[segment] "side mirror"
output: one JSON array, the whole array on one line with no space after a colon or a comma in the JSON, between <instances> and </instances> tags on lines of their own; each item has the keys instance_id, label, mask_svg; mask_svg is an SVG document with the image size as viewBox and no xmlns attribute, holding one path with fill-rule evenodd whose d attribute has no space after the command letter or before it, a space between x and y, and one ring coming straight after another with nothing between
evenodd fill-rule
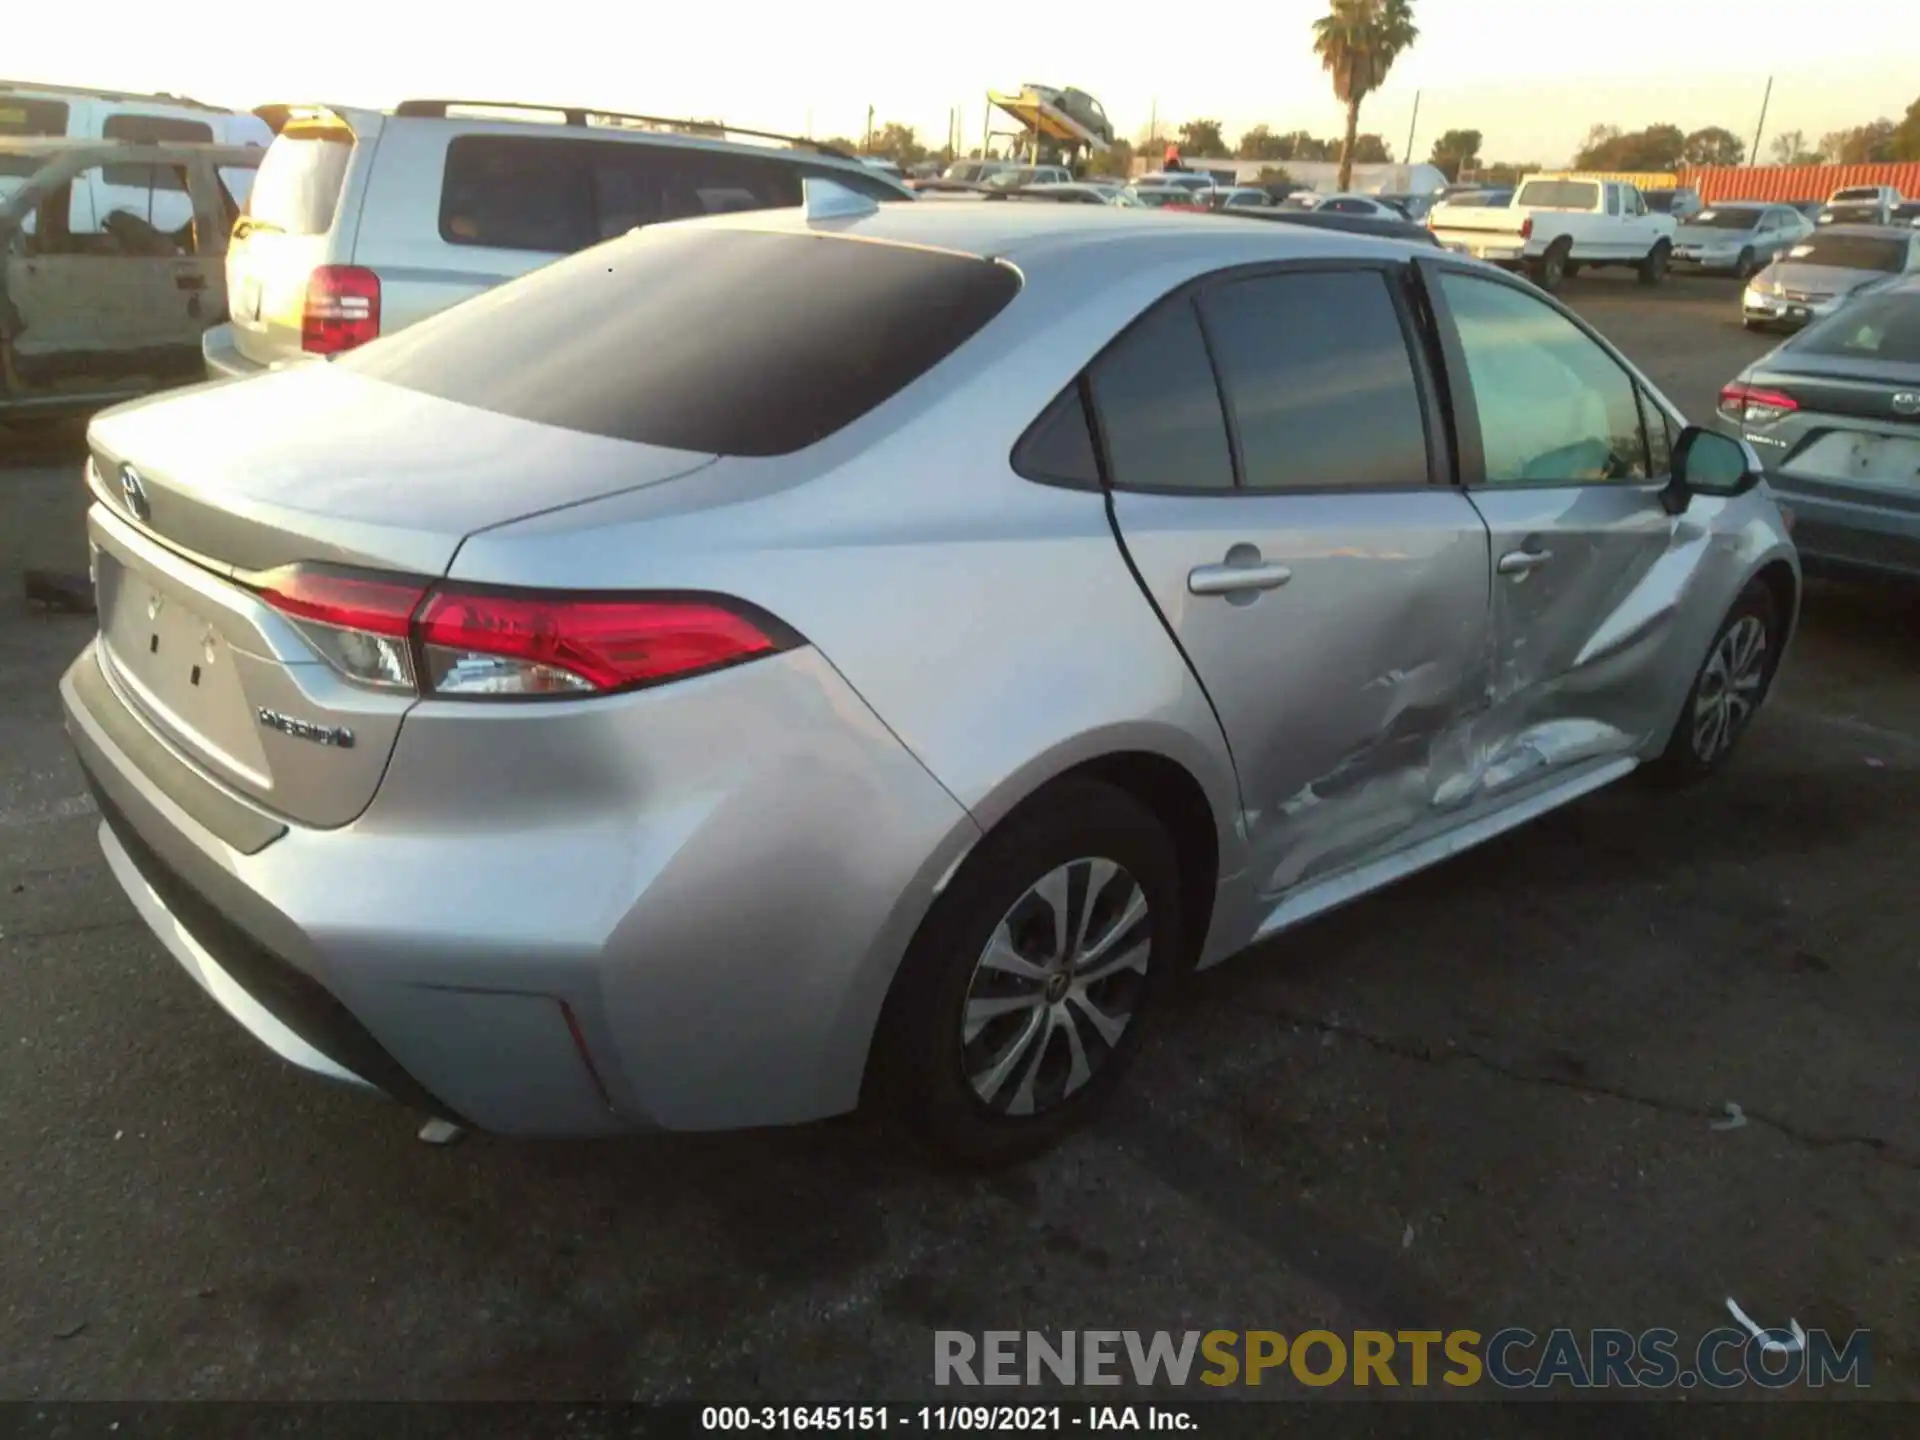
<instances>
[{"instance_id":1,"label":"side mirror","mask_svg":"<svg viewBox=\"0 0 1920 1440\"><path fill-rule=\"evenodd\" d=\"M1729 498L1745 494L1755 488L1763 477L1763 467L1757 453L1748 442L1697 426L1687 426L1675 445L1672 457L1672 478L1661 499L1669 514L1683 514L1695 494Z\"/></svg>"}]
</instances>

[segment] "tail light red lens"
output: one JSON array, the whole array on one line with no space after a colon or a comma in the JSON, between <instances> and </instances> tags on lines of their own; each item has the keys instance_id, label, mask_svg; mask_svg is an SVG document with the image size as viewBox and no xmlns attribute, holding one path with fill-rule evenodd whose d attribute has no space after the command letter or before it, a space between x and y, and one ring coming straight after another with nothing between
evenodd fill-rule
<instances>
[{"instance_id":1,"label":"tail light red lens","mask_svg":"<svg viewBox=\"0 0 1920 1440\"><path fill-rule=\"evenodd\" d=\"M1532 216L1524 217L1520 232L1520 236L1523 241L1531 240L1534 229L1534 221Z\"/></svg>"},{"instance_id":2,"label":"tail light red lens","mask_svg":"<svg viewBox=\"0 0 1920 1440\"><path fill-rule=\"evenodd\" d=\"M349 680L374 687L460 698L570 696L615 692L716 670L793 647L800 640L776 621L738 602L708 596L608 596L487 589L296 565L262 576L255 583L256 594L291 621L330 664Z\"/></svg>"},{"instance_id":3,"label":"tail light red lens","mask_svg":"<svg viewBox=\"0 0 1920 1440\"><path fill-rule=\"evenodd\" d=\"M1726 385L1720 394L1718 409L1727 418L1757 425L1770 424L1799 409L1796 398L1782 391L1750 385L1737 381Z\"/></svg>"},{"instance_id":4,"label":"tail light red lens","mask_svg":"<svg viewBox=\"0 0 1920 1440\"><path fill-rule=\"evenodd\" d=\"M363 267L330 265L316 268L309 279L302 322L302 350L314 354L333 355L359 346L379 337L381 318L381 285L377 273Z\"/></svg>"}]
</instances>

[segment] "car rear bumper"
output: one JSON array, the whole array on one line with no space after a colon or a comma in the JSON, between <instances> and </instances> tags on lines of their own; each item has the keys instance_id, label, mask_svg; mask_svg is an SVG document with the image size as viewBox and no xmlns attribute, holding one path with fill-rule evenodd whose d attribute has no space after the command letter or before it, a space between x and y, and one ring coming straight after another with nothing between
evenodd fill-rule
<instances>
[{"instance_id":1,"label":"car rear bumper","mask_svg":"<svg viewBox=\"0 0 1920 1440\"><path fill-rule=\"evenodd\" d=\"M1793 537L1806 571L1817 574L1870 576L1920 580L1920 516L1912 508L1896 509L1865 497L1843 499L1810 495L1796 488L1793 477L1769 476L1768 484L1782 507L1794 516Z\"/></svg>"},{"instance_id":2,"label":"car rear bumper","mask_svg":"<svg viewBox=\"0 0 1920 1440\"><path fill-rule=\"evenodd\" d=\"M238 378L265 373L268 368L250 359L238 349L234 336L234 326L229 322L213 326L203 333L201 341L202 354L208 378L214 380Z\"/></svg>"},{"instance_id":3,"label":"car rear bumper","mask_svg":"<svg viewBox=\"0 0 1920 1440\"><path fill-rule=\"evenodd\" d=\"M157 740L89 645L61 681L68 731L103 812L101 843L116 879L173 958L234 1019L280 1056L320 1076L373 1087L424 1111L508 1135L584 1135L645 1128L700 1129L806 1121L855 1106L872 1034L891 977L940 880L978 836L972 821L813 650L801 650L674 686L563 707L581 716L556 752L524 706L507 715L443 702L415 707L373 805L353 824L325 831L289 823L216 786ZM600 784L599 801L569 800L568 773ZM540 743L551 778L529 762Z\"/></svg>"}]
</instances>

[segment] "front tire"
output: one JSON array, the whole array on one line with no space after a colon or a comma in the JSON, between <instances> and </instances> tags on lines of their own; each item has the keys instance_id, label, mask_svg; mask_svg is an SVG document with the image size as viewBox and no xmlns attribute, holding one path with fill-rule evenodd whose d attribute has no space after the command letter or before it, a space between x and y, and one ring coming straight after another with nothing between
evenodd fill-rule
<instances>
[{"instance_id":1,"label":"front tire","mask_svg":"<svg viewBox=\"0 0 1920 1440\"><path fill-rule=\"evenodd\" d=\"M1756 579L1741 593L1714 635L1663 752L1650 766L1654 779L1670 786L1685 786L1706 779L1724 766L1769 694L1780 656L1784 625L1775 596L1765 583Z\"/></svg>"},{"instance_id":2,"label":"front tire","mask_svg":"<svg viewBox=\"0 0 1920 1440\"><path fill-rule=\"evenodd\" d=\"M1735 272L1737 278L1744 280L1751 278L1760 268L1755 253L1750 247L1741 252L1736 263Z\"/></svg>"},{"instance_id":3,"label":"front tire","mask_svg":"<svg viewBox=\"0 0 1920 1440\"><path fill-rule=\"evenodd\" d=\"M1663 283L1667 276L1671 249L1665 240L1657 244L1637 266L1639 283L1646 286L1657 286Z\"/></svg>"},{"instance_id":4,"label":"front tire","mask_svg":"<svg viewBox=\"0 0 1920 1440\"><path fill-rule=\"evenodd\" d=\"M1071 779L1052 786L981 842L936 903L911 945L884 1010L874 1049L883 1100L940 1152L977 1165L1011 1162L1040 1152L1091 1116L1118 1086L1168 985L1184 962L1178 858L1169 834L1152 815L1126 793L1099 781Z\"/></svg>"}]
</instances>

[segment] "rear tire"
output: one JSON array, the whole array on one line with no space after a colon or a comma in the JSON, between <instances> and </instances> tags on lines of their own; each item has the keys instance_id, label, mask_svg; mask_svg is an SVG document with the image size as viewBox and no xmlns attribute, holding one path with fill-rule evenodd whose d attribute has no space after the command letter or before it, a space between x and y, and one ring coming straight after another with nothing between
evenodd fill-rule
<instances>
[{"instance_id":1,"label":"rear tire","mask_svg":"<svg viewBox=\"0 0 1920 1440\"><path fill-rule=\"evenodd\" d=\"M1570 241L1564 238L1554 242L1542 256L1530 266L1530 277L1539 288L1548 293L1558 291L1567 274L1568 257L1571 247Z\"/></svg>"},{"instance_id":2,"label":"rear tire","mask_svg":"<svg viewBox=\"0 0 1920 1440\"><path fill-rule=\"evenodd\" d=\"M1645 286L1657 286L1663 283L1667 276L1670 256L1670 246L1663 239L1637 266L1639 283Z\"/></svg>"},{"instance_id":3,"label":"rear tire","mask_svg":"<svg viewBox=\"0 0 1920 1440\"><path fill-rule=\"evenodd\" d=\"M1648 766L1651 779L1674 789L1705 780L1724 766L1769 694L1780 656L1784 621L1772 592L1764 582L1755 578L1738 597L1714 635L1661 755Z\"/></svg>"},{"instance_id":4,"label":"rear tire","mask_svg":"<svg viewBox=\"0 0 1920 1440\"><path fill-rule=\"evenodd\" d=\"M873 1096L945 1155L971 1164L1002 1164L1037 1154L1093 1115L1117 1087L1184 956L1178 856L1166 829L1131 796L1105 783L1075 777L1046 789L981 842L928 913L906 956L884 1009L874 1046Z\"/></svg>"}]
</instances>

